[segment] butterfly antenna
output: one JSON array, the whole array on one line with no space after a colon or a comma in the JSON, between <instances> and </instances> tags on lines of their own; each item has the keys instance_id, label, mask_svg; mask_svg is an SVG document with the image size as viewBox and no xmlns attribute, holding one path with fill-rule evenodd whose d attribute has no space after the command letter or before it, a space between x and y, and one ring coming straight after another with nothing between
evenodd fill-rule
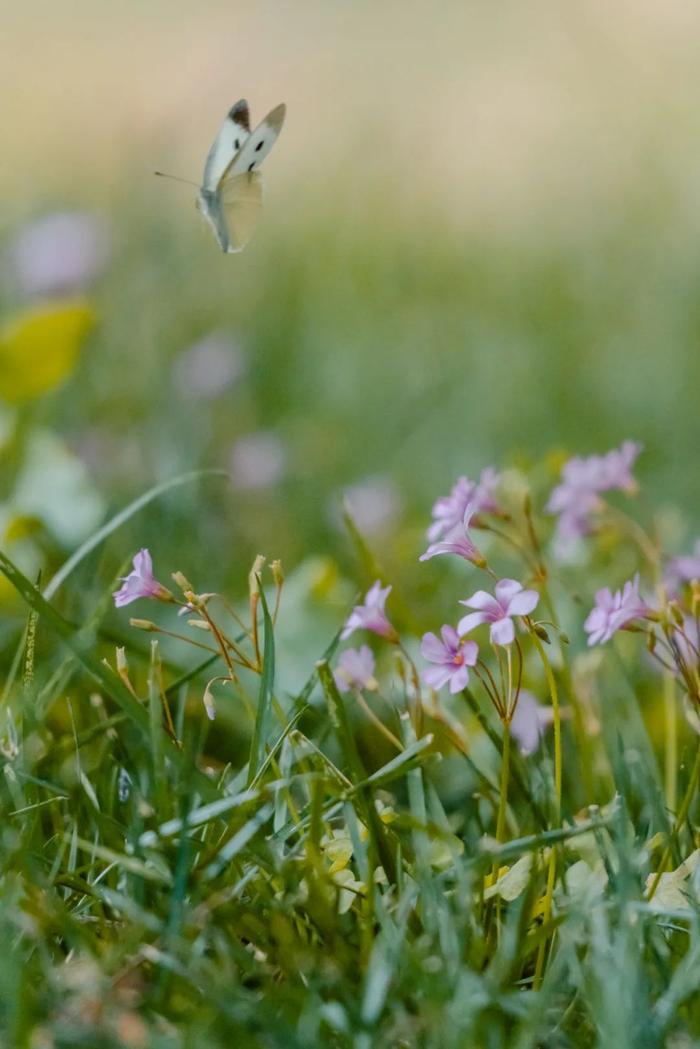
<instances>
[{"instance_id":1,"label":"butterfly antenna","mask_svg":"<svg viewBox=\"0 0 700 1049\"><path fill-rule=\"evenodd\" d=\"M182 178L181 177L159 171L155 171L154 174L155 176L167 178L188 185L193 186L198 189L200 188L198 184L190 180Z\"/></svg>"}]
</instances>

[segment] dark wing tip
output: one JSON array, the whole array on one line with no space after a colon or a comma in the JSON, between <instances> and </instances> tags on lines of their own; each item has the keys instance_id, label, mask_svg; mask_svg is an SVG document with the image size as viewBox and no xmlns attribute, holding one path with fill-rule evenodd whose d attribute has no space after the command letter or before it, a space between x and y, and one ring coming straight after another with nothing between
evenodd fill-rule
<instances>
[{"instance_id":1,"label":"dark wing tip","mask_svg":"<svg viewBox=\"0 0 700 1049\"><path fill-rule=\"evenodd\" d=\"M250 131L250 117L248 104L245 99L241 99L234 104L230 110L228 116L233 122L248 132Z\"/></svg>"},{"instance_id":2,"label":"dark wing tip","mask_svg":"<svg viewBox=\"0 0 700 1049\"><path fill-rule=\"evenodd\" d=\"M282 102L272 110L267 116L265 120L265 123L276 131L280 130L284 121L286 113L286 105Z\"/></svg>"}]
</instances>

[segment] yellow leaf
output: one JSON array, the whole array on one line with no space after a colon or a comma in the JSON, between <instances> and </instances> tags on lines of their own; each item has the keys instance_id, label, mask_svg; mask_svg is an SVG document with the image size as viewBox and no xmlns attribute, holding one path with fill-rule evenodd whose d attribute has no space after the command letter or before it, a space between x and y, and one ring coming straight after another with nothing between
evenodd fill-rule
<instances>
[{"instance_id":1,"label":"yellow leaf","mask_svg":"<svg viewBox=\"0 0 700 1049\"><path fill-rule=\"evenodd\" d=\"M0 334L0 397L11 403L19 403L31 400L52 389L64 380L74 368L84 339L95 320L94 313L85 302L77 300L60 306L46 306L30 309L19 316Z\"/></svg>"},{"instance_id":2,"label":"yellow leaf","mask_svg":"<svg viewBox=\"0 0 700 1049\"><path fill-rule=\"evenodd\" d=\"M515 900L525 889L529 883L532 864L532 853L527 853L516 862L510 870L506 868L506 872L500 875L496 883L485 890L483 898L488 899L496 895L507 901Z\"/></svg>"}]
</instances>

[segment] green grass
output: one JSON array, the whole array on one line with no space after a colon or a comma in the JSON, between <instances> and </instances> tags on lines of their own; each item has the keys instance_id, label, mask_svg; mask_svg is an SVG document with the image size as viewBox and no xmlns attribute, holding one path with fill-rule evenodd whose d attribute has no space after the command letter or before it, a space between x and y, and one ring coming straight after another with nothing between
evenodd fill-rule
<instances>
[{"instance_id":1,"label":"green grass","mask_svg":"<svg viewBox=\"0 0 700 1049\"><path fill-rule=\"evenodd\" d=\"M418 565L430 503L462 473L505 464L515 494L525 473L539 507L557 478L563 452L598 453L630 436L646 443L638 473L657 510L640 501L639 518L670 555L690 544L700 486L691 455L697 444L697 252L653 172L608 215L546 226L537 235L461 235L434 201L418 221L413 207L385 206L391 186L356 194L335 175L335 201L307 201L277 227L267 221L244 257L223 260L168 196L135 189L110 201L116 246L113 263L89 297L100 319L64 385L3 420L3 503L7 506L32 433L48 428L79 454L95 438L88 479L106 505L101 532L62 541L46 513L3 524L2 661L0 823L0 1042L19 1049L263 1047L652 1047L683 1049L700 1041L700 916L693 875L683 880L682 906L647 905L647 875L679 866L699 842L695 792L678 828L673 824L692 776L698 740L683 718L677 687L668 706L639 637L618 637L598 664L586 651L581 625L597 585L618 585L638 568L637 549L614 528L603 532L593 560L551 574L551 592L571 644L546 643L563 707L561 804L556 800L552 738L531 758L511 751L502 841L495 841L502 782L503 732L479 685L436 708L418 703L409 667L422 631L435 629L478 584L475 570L442 562ZM135 549L150 546L161 579L177 569L246 614L248 569L259 552L283 559L287 578L275 627L272 586L258 606L259 660L234 685L215 683L216 721L208 721L201 700L210 676L227 672L217 657L161 634L133 630L109 597ZM376 648L381 695L366 699L401 744L400 753L332 679L340 626L356 595L379 576L392 583L391 612L407 649ZM214 329L230 329L247 354L247 375L217 399L193 403L173 386L173 364L187 345ZM256 429L274 429L288 449L288 471L276 487L237 492L226 478L232 441ZM403 509L387 532L367 537L342 518L338 500L346 485L376 473L395 483ZM524 682L544 701L550 691L534 642L528 650ZM487 895L490 871L508 866L521 881L508 899ZM163 608L140 605L135 613L209 643ZM500 575L526 576L513 551L490 542ZM123 647L132 690L117 672L116 648ZM8 318L18 306L8 287L0 305ZM539 515L547 559L552 520Z\"/></svg>"},{"instance_id":2,"label":"green grass","mask_svg":"<svg viewBox=\"0 0 700 1049\"><path fill-rule=\"evenodd\" d=\"M571 641L523 635L526 685L541 696L561 692L567 716L562 723L563 794L555 797L557 744L550 738L529 758L504 745L503 729L477 681L460 697L421 704L413 682L414 628L402 628L406 650L378 649L380 694L366 699L398 739L398 752L366 717L355 696L338 692L332 673L338 642L337 582L320 592L325 641L306 662L305 679L292 689L285 632L298 616L313 634L306 593L287 580L278 618L259 563L249 584L258 632L253 635L245 601L234 607L244 629L227 650L248 665L231 671L185 643L124 628L130 610L108 617L121 625L126 650L117 662L105 633L108 594L93 605L77 592L78 555L53 601L82 608L80 617L67 617L3 555L0 569L26 603L28 617L2 719L1 918L6 949L0 960L0 1027L6 1044L20 1047L223 1046L435 1047L686 1046L700 1037L700 921L693 862L697 833L697 738L678 716L659 729L660 678L646 661L640 635L615 640L596 665L585 654L581 635L582 603L565 572L556 587L556 607L572 620ZM632 557L619 515L603 519L599 553L586 569L600 577ZM173 623L173 607L139 604L137 612L207 644L219 635ZM423 566L445 608L466 585L433 564ZM206 680L214 673L231 676L229 686L216 688L217 721L207 720L201 701ZM230 615L218 601L187 597L226 634ZM650 904L648 873L674 869L688 856L690 866L665 876ZM670 731L677 747L677 764L662 778ZM507 521L498 525L510 533L519 524L518 488ZM508 546L491 543L489 557L503 572ZM429 612L413 610L410 620L434 629ZM374 555L354 529L360 563ZM129 514L102 529L109 543ZM402 619L400 585L389 606ZM534 527L541 535L549 523L537 514Z\"/></svg>"}]
</instances>

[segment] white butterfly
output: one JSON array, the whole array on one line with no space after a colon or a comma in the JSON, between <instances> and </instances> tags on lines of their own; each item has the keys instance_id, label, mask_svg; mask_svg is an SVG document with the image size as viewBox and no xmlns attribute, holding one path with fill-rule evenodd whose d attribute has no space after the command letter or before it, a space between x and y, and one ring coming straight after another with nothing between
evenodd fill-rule
<instances>
[{"instance_id":1,"label":"white butterfly","mask_svg":"<svg viewBox=\"0 0 700 1049\"><path fill-rule=\"evenodd\" d=\"M276 106L251 133L248 104L245 100L240 100L232 107L211 147L205 163L202 186L197 198L197 206L211 225L222 252L231 253L240 251L250 240L262 207L262 182L259 168L277 139L284 121L286 110L284 103Z\"/></svg>"}]
</instances>

